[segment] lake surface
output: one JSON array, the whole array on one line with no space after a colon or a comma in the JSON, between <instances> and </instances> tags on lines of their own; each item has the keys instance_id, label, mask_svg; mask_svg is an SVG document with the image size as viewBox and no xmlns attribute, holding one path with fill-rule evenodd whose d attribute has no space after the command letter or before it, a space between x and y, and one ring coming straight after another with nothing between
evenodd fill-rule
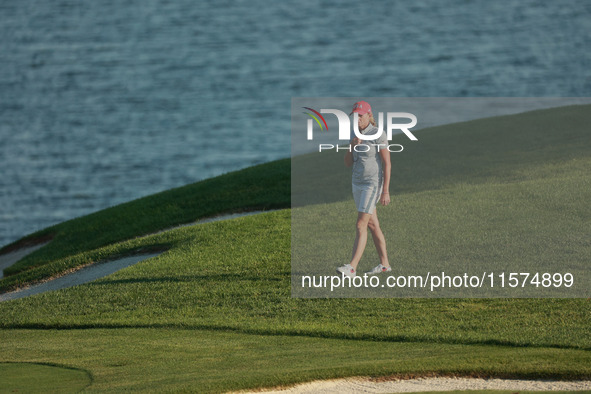
<instances>
[{"instance_id":1,"label":"lake surface","mask_svg":"<svg viewBox=\"0 0 591 394\"><path fill-rule=\"evenodd\" d=\"M271 2L267 1L185 1L147 0L45 1L21 0L0 3L0 247L36 230L113 205L245 167L290 156L291 97L591 97L591 1L398 1L388 2L328 1Z\"/></svg>"}]
</instances>

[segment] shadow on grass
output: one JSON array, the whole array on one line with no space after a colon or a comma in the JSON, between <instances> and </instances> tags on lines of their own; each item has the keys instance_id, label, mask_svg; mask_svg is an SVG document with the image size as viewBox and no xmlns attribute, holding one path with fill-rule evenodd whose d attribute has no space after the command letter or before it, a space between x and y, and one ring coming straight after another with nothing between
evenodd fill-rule
<instances>
[{"instance_id":1,"label":"shadow on grass","mask_svg":"<svg viewBox=\"0 0 591 394\"><path fill-rule=\"evenodd\" d=\"M427 339L418 336L404 335L391 335L386 337L368 334L330 333L299 329L271 329L249 328L209 324L164 324L160 323L144 324L110 324L106 323L86 324L61 324L26 323L22 324L13 324L2 329L22 329L61 330L65 329L72 330L99 329L174 329L195 330L225 332L232 332L244 334L266 336L281 336L304 337L361 341L384 342L427 343L437 344L464 345L497 346L516 348L546 348L587 351L591 351L591 347L581 347L568 345L546 344L537 345L516 343L515 342L491 339L487 340Z\"/></svg>"}]
</instances>

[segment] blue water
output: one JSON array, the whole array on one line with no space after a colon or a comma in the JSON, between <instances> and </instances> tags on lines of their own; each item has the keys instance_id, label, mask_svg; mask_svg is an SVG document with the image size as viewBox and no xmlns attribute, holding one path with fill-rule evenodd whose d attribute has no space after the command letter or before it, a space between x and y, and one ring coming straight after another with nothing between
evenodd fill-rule
<instances>
[{"instance_id":1,"label":"blue water","mask_svg":"<svg viewBox=\"0 0 591 394\"><path fill-rule=\"evenodd\" d=\"M391 2L325 1L272 2L256 0L242 1L135 0L51 1L20 0L0 2L0 246L33 231L116 204L237 169L290 155L290 104L292 96L502 97L589 96L591 91L591 1L395 1Z\"/></svg>"}]
</instances>

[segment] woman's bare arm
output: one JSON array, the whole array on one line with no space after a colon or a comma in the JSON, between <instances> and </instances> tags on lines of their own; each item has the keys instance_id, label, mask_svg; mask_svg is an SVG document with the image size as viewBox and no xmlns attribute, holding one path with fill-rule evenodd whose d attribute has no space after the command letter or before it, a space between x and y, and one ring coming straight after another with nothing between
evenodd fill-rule
<instances>
[{"instance_id":1,"label":"woman's bare arm","mask_svg":"<svg viewBox=\"0 0 591 394\"><path fill-rule=\"evenodd\" d=\"M382 165L383 171L383 187L382 194L380 197L380 201L383 205L387 205L390 203L389 188L391 173L391 166L390 153L388 149L380 149L380 154L382 161L383 167Z\"/></svg>"}]
</instances>

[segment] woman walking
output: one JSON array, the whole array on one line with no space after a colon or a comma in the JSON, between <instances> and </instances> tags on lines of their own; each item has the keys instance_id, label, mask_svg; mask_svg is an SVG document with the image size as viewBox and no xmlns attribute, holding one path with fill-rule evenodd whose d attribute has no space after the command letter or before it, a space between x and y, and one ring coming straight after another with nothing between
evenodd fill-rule
<instances>
[{"instance_id":1,"label":"woman walking","mask_svg":"<svg viewBox=\"0 0 591 394\"><path fill-rule=\"evenodd\" d=\"M387 137L383 131L380 136L376 140L364 141L353 135L350 142L351 150L345 154L345 165L349 167L353 166L352 177L352 190L358 213L356 225L356 234L350 263L338 268L337 272L350 277L356 276L357 267L365 249L367 241L368 229L369 228L381 262L366 274L372 275L391 271L386 248L386 241L379 224L376 206L378 201L385 206L390 203L389 188L391 169L390 154L387 148ZM364 135L373 135L380 132L374 119L369 103L360 101L354 104L352 113L358 113L358 130Z\"/></svg>"}]
</instances>

